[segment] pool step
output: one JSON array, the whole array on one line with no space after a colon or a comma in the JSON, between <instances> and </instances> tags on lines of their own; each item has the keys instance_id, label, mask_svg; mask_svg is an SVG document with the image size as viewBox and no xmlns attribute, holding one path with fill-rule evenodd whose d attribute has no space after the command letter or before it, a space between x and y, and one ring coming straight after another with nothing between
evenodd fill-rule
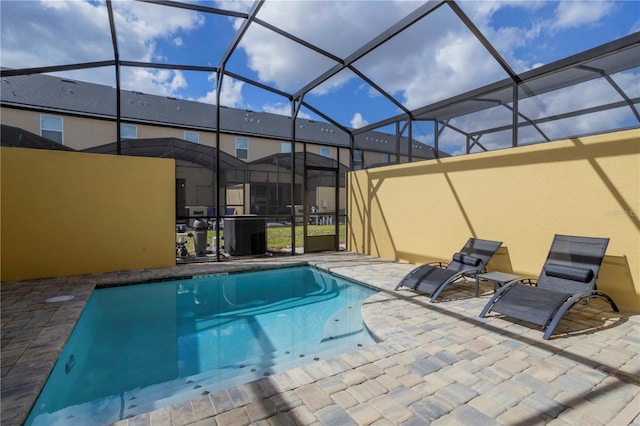
<instances>
[{"instance_id":1,"label":"pool step","mask_svg":"<svg viewBox=\"0 0 640 426\"><path fill-rule=\"evenodd\" d=\"M325 323L322 336L322 342L335 339L338 339L355 335L364 331L365 327L358 307L347 306L334 313Z\"/></svg>"},{"instance_id":2,"label":"pool step","mask_svg":"<svg viewBox=\"0 0 640 426\"><path fill-rule=\"evenodd\" d=\"M198 398L205 394L215 392L267 377L312 362L331 358L345 351L340 339L331 339L324 343L321 350L304 353L280 353L266 361L260 357L246 360L219 370L191 376L136 389L63 409L54 413L40 416L33 426L61 424L68 426L84 426L88 424L107 424L117 420L111 417L113 412L119 412L123 419L188 400ZM353 343L353 351L375 343L369 336L365 335Z\"/></svg>"}]
</instances>

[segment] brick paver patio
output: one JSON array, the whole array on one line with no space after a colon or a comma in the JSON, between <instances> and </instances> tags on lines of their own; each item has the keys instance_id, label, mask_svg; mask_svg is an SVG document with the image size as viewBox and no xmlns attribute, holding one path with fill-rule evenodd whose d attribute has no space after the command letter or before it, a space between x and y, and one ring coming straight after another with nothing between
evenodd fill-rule
<instances>
[{"instance_id":1,"label":"brick paver patio","mask_svg":"<svg viewBox=\"0 0 640 426\"><path fill-rule=\"evenodd\" d=\"M489 283L481 284L481 297L473 298L474 284L452 286L440 295L441 303L430 304L427 297L409 290L393 291L393 287L410 270L411 266L347 252L253 259L229 262L182 265L171 268L30 281L2 283L2 425L20 425L25 419L93 289L97 285L151 281L203 274L304 263L382 289L364 303L362 314L367 326L380 344L316 362L223 391L208 392L205 388L201 397L119 421L118 426L149 425L287 425L310 424L337 425L525 425L546 424L569 425L640 425L640 315L610 312L609 306L596 300L570 310L550 340L543 340L539 327L491 314L482 320L478 315L494 287ZM74 295L73 300L47 303L47 299L62 295Z\"/></svg>"}]
</instances>

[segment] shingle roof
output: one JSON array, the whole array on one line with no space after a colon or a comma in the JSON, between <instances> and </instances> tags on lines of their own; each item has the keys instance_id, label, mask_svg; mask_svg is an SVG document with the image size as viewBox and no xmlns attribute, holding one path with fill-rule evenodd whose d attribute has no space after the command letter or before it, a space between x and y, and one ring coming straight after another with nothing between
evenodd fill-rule
<instances>
[{"instance_id":1,"label":"shingle roof","mask_svg":"<svg viewBox=\"0 0 640 426\"><path fill-rule=\"evenodd\" d=\"M312 153L306 153L306 162L305 159L305 154L301 152L295 152L295 164L296 172L302 174L304 171L305 165L310 166L339 168L341 174L349 169L345 164L336 162L336 160L328 158ZM254 161L250 163L250 166L272 166L276 168L283 168L291 170L291 153L277 153Z\"/></svg>"},{"instance_id":2,"label":"shingle roof","mask_svg":"<svg viewBox=\"0 0 640 426\"><path fill-rule=\"evenodd\" d=\"M197 164L203 167L211 169L215 161L216 150L212 147L185 141L177 138L151 138L147 139L123 139L121 145L121 152L123 155L148 157L171 158L187 161ZM244 162L220 150L220 170L234 170L241 169L247 165ZM116 142L107 144L83 150L82 152L108 154L116 154L117 151Z\"/></svg>"},{"instance_id":3,"label":"shingle roof","mask_svg":"<svg viewBox=\"0 0 640 426\"><path fill-rule=\"evenodd\" d=\"M30 109L44 110L65 114L79 115L112 120L116 118L116 91L113 87L39 74L3 77L0 95L1 105ZM216 127L216 105L175 98L146 94L135 91L121 90L121 116L124 121L168 125L175 127L209 131L214 131ZM291 133L291 118L277 114L222 107L220 111L221 123L221 131L230 133L288 140ZM350 143L349 136L336 126L327 123L304 119L296 119L296 140L306 142L348 147ZM395 135L371 131L356 136L357 149L395 153ZM412 151L413 155L420 158L434 158L433 149L414 140ZM403 138L405 143L401 144L401 154L407 155L407 138Z\"/></svg>"}]
</instances>

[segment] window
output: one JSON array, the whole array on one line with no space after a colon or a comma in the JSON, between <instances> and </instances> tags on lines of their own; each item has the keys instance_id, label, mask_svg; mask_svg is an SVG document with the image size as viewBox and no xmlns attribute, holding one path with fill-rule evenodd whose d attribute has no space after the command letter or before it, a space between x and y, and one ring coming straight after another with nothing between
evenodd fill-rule
<instances>
[{"instance_id":1,"label":"window","mask_svg":"<svg viewBox=\"0 0 640 426\"><path fill-rule=\"evenodd\" d=\"M51 140L58 143L63 144L63 118L53 116L41 115L40 120L41 136Z\"/></svg>"},{"instance_id":2,"label":"window","mask_svg":"<svg viewBox=\"0 0 640 426\"><path fill-rule=\"evenodd\" d=\"M184 134L184 140L195 143L199 143L199 133L197 132L189 131L185 131Z\"/></svg>"},{"instance_id":3,"label":"window","mask_svg":"<svg viewBox=\"0 0 640 426\"><path fill-rule=\"evenodd\" d=\"M244 159L244 160L248 159L248 139L244 138L236 137L235 144L236 153L236 157L239 159Z\"/></svg>"},{"instance_id":4,"label":"window","mask_svg":"<svg viewBox=\"0 0 640 426\"><path fill-rule=\"evenodd\" d=\"M331 155L331 153L330 148L322 147L320 149L320 155L324 157L330 157Z\"/></svg>"},{"instance_id":5,"label":"window","mask_svg":"<svg viewBox=\"0 0 640 426\"><path fill-rule=\"evenodd\" d=\"M354 169L362 169L363 161L363 154L361 150L354 150L354 154L353 152L354 158Z\"/></svg>"},{"instance_id":6,"label":"window","mask_svg":"<svg viewBox=\"0 0 640 426\"><path fill-rule=\"evenodd\" d=\"M281 145L281 153L291 153L291 143L289 142L282 142Z\"/></svg>"},{"instance_id":7,"label":"window","mask_svg":"<svg viewBox=\"0 0 640 426\"><path fill-rule=\"evenodd\" d=\"M133 125L131 125L121 124L120 128L121 134L121 138L126 139L137 139L137 126Z\"/></svg>"}]
</instances>

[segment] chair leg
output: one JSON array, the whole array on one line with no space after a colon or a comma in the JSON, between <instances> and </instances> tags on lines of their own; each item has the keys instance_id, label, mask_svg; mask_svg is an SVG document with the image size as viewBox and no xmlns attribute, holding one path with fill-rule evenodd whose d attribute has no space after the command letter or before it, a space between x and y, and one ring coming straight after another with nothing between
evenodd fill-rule
<instances>
[{"instance_id":1,"label":"chair leg","mask_svg":"<svg viewBox=\"0 0 640 426\"><path fill-rule=\"evenodd\" d=\"M604 293L596 290L592 292L592 296L599 297L603 298L604 299L609 303L611 307L614 312L619 312L619 310L617 306L611 297Z\"/></svg>"},{"instance_id":2,"label":"chair leg","mask_svg":"<svg viewBox=\"0 0 640 426\"><path fill-rule=\"evenodd\" d=\"M461 278L462 278L462 275L454 275L454 276L450 278L440 285L432 295L431 299L430 300L431 303L435 302L440 293L450 284L456 281Z\"/></svg>"},{"instance_id":3,"label":"chair leg","mask_svg":"<svg viewBox=\"0 0 640 426\"><path fill-rule=\"evenodd\" d=\"M581 300L596 297L600 297L606 300L610 305L613 311L619 312L616 303L608 295L599 291L593 291L585 294L575 295L567 300L556 312L551 322L548 326L543 337L546 340L550 339L553 332L565 313L572 307Z\"/></svg>"},{"instance_id":4,"label":"chair leg","mask_svg":"<svg viewBox=\"0 0 640 426\"><path fill-rule=\"evenodd\" d=\"M494 305L499 298L506 292L516 284L508 284L500 288L491 298L485 306L479 316L481 318L485 318L488 313L490 313Z\"/></svg>"},{"instance_id":5,"label":"chair leg","mask_svg":"<svg viewBox=\"0 0 640 426\"><path fill-rule=\"evenodd\" d=\"M421 267L416 267L418 268L415 268L405 276L404 276L394 289L394 291L397 291L400 287L404 286L404 284L408 278L412 277L420 268Z\"/></svg>"},{"instance_id":6,"label":"chair leg","mask_svg":"<svg viewBox=\"0 0 640 426\"><path fill-rule=\"evenodd\" d=\"M545 330L543 337L545 340L549 340L554 330L566 312L577 302L583 298L574 296L565 301L564 303L555 313L552 320L548 325Z\"/></svg>"}]
</instances>

